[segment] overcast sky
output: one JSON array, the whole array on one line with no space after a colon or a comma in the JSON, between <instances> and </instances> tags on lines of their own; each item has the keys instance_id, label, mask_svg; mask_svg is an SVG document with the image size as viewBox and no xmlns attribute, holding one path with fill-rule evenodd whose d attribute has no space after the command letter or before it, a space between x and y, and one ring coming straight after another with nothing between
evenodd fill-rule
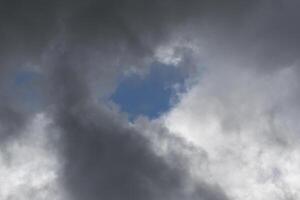
<instances>
[{"instance_id":1,"label":"overcast sky","mask_svg":"<svg viewBox=\"0 0 300 200\"><path fill-rule=\"evenodd\" d=\"M0 5L0 199L7 200L256 200L300 200L300 61L300 2L296 0L226 0L62 0L58 1L36 0L1 0Z\"/></svg>"}]
</instances>

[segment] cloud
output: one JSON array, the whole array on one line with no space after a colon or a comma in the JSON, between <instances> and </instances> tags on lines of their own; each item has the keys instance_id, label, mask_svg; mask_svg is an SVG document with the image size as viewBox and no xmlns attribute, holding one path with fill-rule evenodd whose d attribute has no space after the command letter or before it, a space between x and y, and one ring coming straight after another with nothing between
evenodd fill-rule
<instances>
[{"instance_id":1,"label":"cloud","mask_svg":"<svg viewBox=\"0 0 300 200\"><path fill-rule=\"evenodd\" d=\"M98 104L92 100L86 84L78 71L69 63L68 56L61 56L60 64L55 67L53 71L53 75L56 79L53 83L53 88L57 90L57 95L52 99L56 106L52 108L51 115L57 128L61 133L62 150L60 155L63 162L63 169L62 173L64 186L69 193L71 199L97 199L101 198L110 199L172 199L181 198L195 199L199 198L208 199L227 199L225 194L219 188L212 186L191 181L190 183L195 189L189 192L186 191L185 183L188 179L185 175L187 170L176 165L170 165L165 161L165 157L160 156L155 153L149 143L149 139L143 135L143 130L136 129L129 127L128 123L111 110Z\"/></svg>"},{"instance_id":2,"label":"cloud","mask_svg":"<svg viewBox=\"0 0 300 200\"><path fill-rule=\"evenodd\" d=\"M26 147L35 149L34 139L23 133L35 113L26 113L7 86L7 78L11 72L18 71L25 66L36 67L43 80L39 83L43 94L43 106L39 111L51 119L52 128L60 133L61 139L57 147L59 152L55 157L59 162L61 189L65 190L70 199L169 199L197 199L210 200L248 198L256 199L297 198L297 182L292 178L298 171L297 126L299 88L298 76L299 38L297 1L244 1L232 0L224 2L212 0L190 0L186 1L172 0L158 1L135 0L131 1L111 0L101 0L47 2L35 0L18 2L11 1L1 1L0 8L0 126L1 144L12 145L23 137L27 138ZM132 125L117 111L108 107L104 100L117 88L117 77L125 71L135 68L146 70L155 61L174 64L190 73L193 79L199 80L199 84L188 86L187 94L179 94L183 100L161 119L160 129L166 126L168 130L155 129L150 121L146 128L138 124ZM176 132L202 150L200 155L184 155L170 146L174 145L184 152L186 145L168 132ZM163 137L166 141L169 153L161 154L154 149L162 143ZM145 133L150 130L158 131L156 140ZM198 161L206 164L201 170L196 167ZM23 151L13 150L15 155L21 155ZM9 167L7 178L13 173ZM250 179L245 178L248 173L252 175ZM45 170L48 166L38 165ZM38 161L41 154L36 154ZM182 164L187 159L186 165Z\"/></svg>"},{"instance_id":3,"label":"cloud","mask_svg":"<svg viewBox=\"0 0 300 200\"><path fill-rule=\"evenodd\" d=\"M35 115L26 126L19 137L8 144L1 144L0 161L1 165L0 170L1 180L0 199L12 199L16 200L23 199L31 199L35 200L42 199L48 200L53 199L62 199L64 191L60 190L59 180L59 170L60 166L56 154L55 147L50 141L55 141L55 132L48 129L51 122L44 114L40 113ZM48 133L52 133L51 137Z\"/></svg>"},{"instance_id":4,"label":"cloud","mask_svg":"<svg viewBox=\"0 0 300 200\"><path fill-rule=\"evenodd\" d=\"M299 114L299 107L295 100L298 95L295 91L298 87L297 68L285 68L270 74L257 74L256 70L250 69L246 70L240 67L227 67L224 71L218 67L207 70L202 79L185 94L176 108L162 118L168 130L201 148L207 155L207 170L203 171L197 163L190 165L195 175L201 179L211 183L218 183L232 199L299 199L299 184L296 180L299 173L297 169L299 165L299 150L298 146L299 140L299 125L295 120Z\"/></svg>"}]
</instances>

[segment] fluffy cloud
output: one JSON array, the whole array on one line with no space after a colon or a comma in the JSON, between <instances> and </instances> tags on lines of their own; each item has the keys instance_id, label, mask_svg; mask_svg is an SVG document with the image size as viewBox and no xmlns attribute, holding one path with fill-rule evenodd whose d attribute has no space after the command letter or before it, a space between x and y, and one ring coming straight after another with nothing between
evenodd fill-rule
<instances>
[{"instance_id":1,"label":"fluffy cloud","mask_svg":"<svg viewBox=\"0 0 300 200\"><path fill-rule=\"evenodd\" d=\"M180 103L169 113L162 118L166 127L172 132L188 140L205 151L208 158L207 171L202 171L197 162L191 166L196 176L213 183L218 183L234 199L299 199L299 183L297 182L299 162L299 126L295 119L299 117L299 108L296 100L298 95L296 91L299 84L295 67L285 68L270 74L259 74L254 70L235 67L223 67L223 70L217 67L207 70L200 81L195 85L191 87L188 93L182 95Z\"/></svg>"},{"instance_id":2,"label":"fluffy cloud","mask_svg":"<svg viewBox=\"0 0 300 200\"><path fill-rule=\"evenodd\" d=\"M0 170L1 180L0 199L12 199L16 200L27 199L31 199L35 200L42 199L48 200L52 199L59 200L63 198L63 192L60 187L59 182L59 173L60 167L59 162L55 148L51 141L56 141L58 135L55 136L55 132L49 130L51 122L45 115L40 113L35 116L27 125L22 132L22 134L11 142L1 146L0 161L1 165Z\"/></svg>"}]
</instances>

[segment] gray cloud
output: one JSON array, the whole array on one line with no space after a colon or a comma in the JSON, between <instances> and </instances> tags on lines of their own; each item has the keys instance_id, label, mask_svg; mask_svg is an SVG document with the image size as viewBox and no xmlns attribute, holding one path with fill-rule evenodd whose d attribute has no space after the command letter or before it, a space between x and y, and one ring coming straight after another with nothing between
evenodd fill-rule
<instances>
[{"instance_id":1,"label":"gray cloud","mask_svg":"<svg viewBox=\"0 0 300 200\"><path fill-rule=\"evenodd\" d=\"M12 107L11 108L9 104L7 104L2 107L0 107L0 136L1 142L5 141L16 136L20 129L21 128L25 126L23 125L27 122L26 118L22 112L20 112Z\"/></svg>"},{"instance_id":2,"label":"gray cloud","mask_svg":"<svg viewBox=\"0 0 300 200\"><path fill-rule=\"evenodd\" d=\"M108 111L103 110L92 102L90 91L88 90L84 75L78 66L78 63L74 63L69 54L65 54L57 58L57 63L54 64L51 77L53 78L52 93L57 94L52 98L56 105L53 114L55 122L62 133L62 157L64 164L63 179L72 199L96 199L100 198L111 199L172 199L181 197L191 199L201 198L208 199L226 199L226 196L217 188L214 193L213 186L209 186L205 184L199 184L194 192L185 192L185 169L178 168L176 165L170 166L165 162L163 157L159 157L152 151L147 139L135 130L129 127Z\"/></svg>"},{"instance_id":3,"label":"gray cloud","mask_svg":"<svg viewBox=\"0 0 300 200\"><path fill-rule=\"evenodd\" d=\"M207 200L211 199L222 200L227 199L226 195L222 192L220 188L208 185L204 183L198 184L188 179L187 173L186 169L180 167L183 165L170 165L164 160L165 158L157 155L152 149L148 139L135 129L128 127L125 122L110 111L95 104L91 100L83 78L80 73L72 67L68 59L68 55L63 55L59 60L59 65L55 66L52 74L55 79L53 87L57 93L54 99L56 106L53 111L53 118L58 128L62 133L62 159L64 164L63 177L63 181L71 199L97 199L101 198L110 199L196 199L202 199ZM194 185L194 191L186 192L186 183Z\"/></svg>"},{"instance_id":4,"label":"gray cloud","mask_svg":"<svg viewBox=\"0 0 300 200\"><path fill-rule=\"evenodd\" d=\"M38 65L41 72L46 78L42 86L46 92L46 107L41 111L51 113L55 126L61 131L62 137L61 146L62 170L62 180L72 199L150 199L188 199L221 200L228 199L220 187L204 183L197 183L189 179L187 169L171 165L164 160L167 158L156 155L143 131L130 128L118 114L96 101L98 97L107 95L114 89L117 75L133 66L142 68L151 62L158 47L173 42L174 37L204 46L205 51L202 58L214 60L208 64L220 66L221 62L259 69L268 72L298 63L299 41L298 36L300 31L297 25L298 14L297 9L299 3L295 1L242 1L234 0L223 2L213 0L199 1L194 0L182 1L177 0L155 1L138 0L128 1L115 0L59 1L23 1L19 2L10 0L0 2L0 71L1 85L5 85L3 78L11 69L17 70L26 64ZM5 89L0 89L0 111L1 139L18 133L28 117L10 97ZM181 65L196 66L197 55L191 55L188 50L182 52L184 59ZM190 180L194 186L194 190L187 193L185 185Z\"/></svg>"}]
</instances>

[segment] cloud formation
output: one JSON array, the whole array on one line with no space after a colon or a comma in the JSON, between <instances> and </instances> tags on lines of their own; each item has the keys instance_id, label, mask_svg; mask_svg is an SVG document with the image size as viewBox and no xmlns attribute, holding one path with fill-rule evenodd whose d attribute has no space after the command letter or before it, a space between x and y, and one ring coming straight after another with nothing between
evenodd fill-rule
<instances>
[{"instance_id":1,"label":"cloud formation","mask_svg":"<svg viewBox=\"0 0 300 200\"><path fill-rule=\"evenodd\" d=\"M248 1L232 0L224 2L212 0L176 0L152 1L140 0L124 1L120 0L54 1L9 1L0 2L0 143L1 147L0 162L4 164L0 171L9 180L0 194L3 199L51 199L68 200L99 199L116 200L121 199L170 200L185 199L189 200L284 199L299 199L297 179L299 156L298 144L299 90L299 72L298 61L299 55L298 1L260 0ZM180 101L174 104L172 109L157 119L151 120L141 118L132 123L107 99L117 87L119 76L131 70L146 73L154 61L182 68L190 76L186 83L186 92L177 94ZM28 111L13 92L17 89L11 87L11 80L24 67L34 70L41 78L38 84L43 101L35 111ZM35 169L48 180L36 183L31 174ZM15 178L13 174L20 171L24 176ZM37 150L32 159L28 155ZM4 159L10 154L12 161ZM24 180L30 183L24 187ZM49 160L42 159L49 156Z\"/></svg>"}]
</instances>

